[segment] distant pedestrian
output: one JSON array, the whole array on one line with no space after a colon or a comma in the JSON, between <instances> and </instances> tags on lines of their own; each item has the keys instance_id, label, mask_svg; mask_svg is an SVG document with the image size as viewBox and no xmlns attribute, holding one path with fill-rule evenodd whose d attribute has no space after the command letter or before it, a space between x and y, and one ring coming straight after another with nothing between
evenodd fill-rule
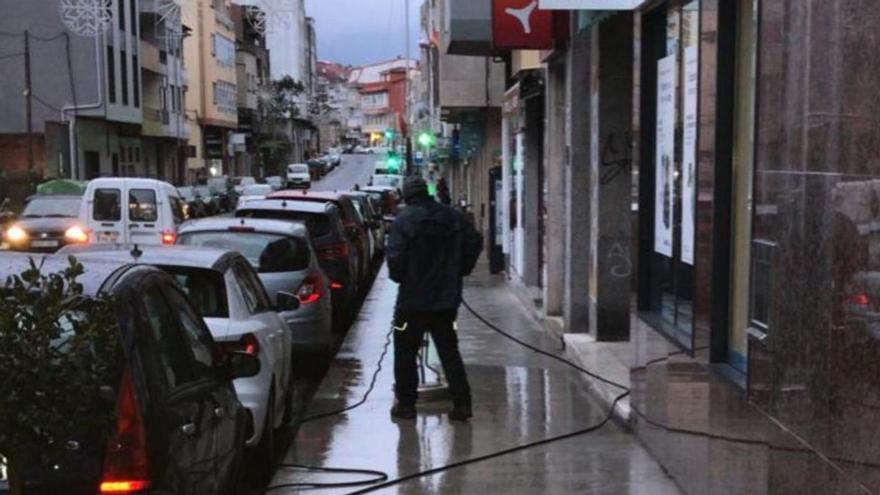
<instances>
[{"instance_id":1,"label":"distant pedestrian","mask_svg":"<svg viewBox=\"0 0 880 495\"><path fill-rule=\"evenodd\" d=\"M440 177L436 183L437 197L440 202L445 205L450 206L451 204L451 198L449 189L447 184L444 178Z\"/></svg>"},{"instance_id":2,"label":"distant pedestrian","mask_svg":"<svg viewBox=\"0 0 880 495\"><path fill-rule=\"evenodd\" d=\"M395 390L397 402L390 412L394 418L409 419L416 417L418 378L416 361L425 333L429 332L436 346L454 401L454 407L449 416L451 420L464 421L472 417L471 392L466 373L458 347L455 323L462 298L463 278L473 271L482 249L482 238L471 223L466 222L460 213L435 201L429 196L427 184L421 177L413 176L404 182L403 195L407 206L398 216L391 229L387 255L391 279L400 284L395 315L394 345L395 349Z\"/></svg>"}]
</instances>

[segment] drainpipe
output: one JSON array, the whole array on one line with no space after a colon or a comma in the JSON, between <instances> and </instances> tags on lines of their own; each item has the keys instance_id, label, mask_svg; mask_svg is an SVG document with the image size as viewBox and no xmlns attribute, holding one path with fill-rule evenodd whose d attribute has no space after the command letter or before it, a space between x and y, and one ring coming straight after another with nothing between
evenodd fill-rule
<instances>
[{"instance_id":1,"label":"drainpipe","mask_svg":"<svg viewBox=\"0 0 880 495\"><path fill-rule=\"evenodd\" d=\"M103 80L104 74L102 62L102 48L104 45L104 33L95 36L96 74L97 72L97 91L98 99L96 103L80 105L67 105L62 107L61 114L62 122L68 121L67 113L72 112L69 117L68 129L69 133L70 175L70 179L79 179L78 161L75 130L76 122L76 111L81 110L90 110L104 107L103 95L104 97ZM75 77L72 73L69 77Z\"/></svg>"}]
</instances>

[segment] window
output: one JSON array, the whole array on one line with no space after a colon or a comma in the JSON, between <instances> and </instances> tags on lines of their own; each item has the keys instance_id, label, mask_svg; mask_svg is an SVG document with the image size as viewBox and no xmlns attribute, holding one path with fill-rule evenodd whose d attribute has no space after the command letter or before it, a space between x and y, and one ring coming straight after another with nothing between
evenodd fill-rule
<instances>
[{"instance_id":1,"label":"window","mask_svg":"<svg viewBox=\"0 0 880 495\"><path fill-rule=\"evenodd\" d=\"M143 315L154 351L159 359L162 367L160 371L171 390L184 384L195 380L191 358L187 350L188 346L181 333L179 324L175 319L174 313L157 286L148 288L144 293L142 301L142 307Z\"/></svg>"},{"instance_id":2,"label":"window","mask_svg":"<svg viewBox=\"0 0 880 495\"><path fill-rule=\"evenodd\" d=\"M119 26L119 29L124 32L125 30L125 19L124 4L124 0L117 0L117 14Z\"/></svg>"},{"instance_id":3,"label":"window","mask_svg":"<svg viewBox=\"0 0 880 495\"><path fill-rule=\"evenodd\" d=\"M201 316L205 318L229 318L228 301L225 278L222 274L212 270L182 267L162 266L163 270L170 274Z\"/></svg>"},{"instance_id":4,"label":"window","mask_svg":"<svg viewBox=\"0 0 880 495\"><path fill-rule=\"evenodd\" d=\"M220 112L229 113L233 114L237 112L236 86L230 83L223 81L218 81L213 84L214 96L214 103Z\"/></svg>"},{"instance_id":5,"label":"window","mask_svg":"<svg viewBox=\"0 0 880 495\"><path fill-rule=\"evenodd\" d=\"M158 213L156 193L154 190L140 189L134 189L129 192L129 218L131 221L150 222L156 222L158 219Z\"/></svg>"},{"instance_id":6,"label":"window","mask_svg":"<svg viewBox=\"0 0 880 495\"><path fill-rule=\"evenodd\" d=\"M122 105L129 105L128 80L128 73L127 52L123 50L120 53L120 73L122 85Z\"/></svg>"},{"instance_id":7,"label":"window","mask_svg":"<svg viewBox=\"0 0 880 495\"><path fill-rule=\"evenodd\" d=\"M97 189L94 194L93 213L93 219L97 221L121 221L121 192L117 189Z\"/></svg>"},{"instance_id":8,"label":"window","mask_svg":"<svg viewBox=\"0 0 880 495\"><path fill-rule=\"evenodd\" d=\"M237 217L264 219L271 219L301 221L306 224L309 233L312 239L323 237L332 233L331 221L328 216L321 214L290 211L254 210L242 210L236 213Z\"/></svg>"},{"instance_id":9,"label":"window","mask_svg":"<svg viewBox=\"0 0 880 495\"><path fill-rule=\"evenodd\" d=\"M136 38L138 35L137 22L138 10L136 6L136 0L130 0L130 11L131 31ZM135 68L137 65L135 62Z\"/></svg>"},{"instance_id":10,"label":"window","mask_svg":"<svg viewBox=\"0 0 880 495\"><path fill-rule=\"evenodd\" d=\"M133 80L133 97L135 109L140 107L140 78L139 63L138 56L135 55L133 58L134 77Z\"/></svg>"},{"instance_id":11,"label":"window","mask_svg":"<svg viewBox=\"0 0 880 495\"><path fill-rule=\"evenodd\" d=\"M308 245L304 240L273 234L253 232L227 232L201 232L188 234L180 236L180 245L217 248L241 253L248 261L254 267L261 273L273 273L297 271L305 270L309 266L310 256Z\"/></svg>"},{"instance_id":12,"label":"window","mask_svg":"<svg viewBox=\"0 0 880 495\"><path fill-rule=\"evenodd\" d=\"M116 103L116 87L115 60L113 46L107 46L107 61L106 61L108 76L108 95L110 103Z\"/></svg>"},{"instance_id":13,"label":"window","mask_svg":"<svg viewBox=\"0 0 880 495\"><path fill-rule=\"evenodd\" d=\"M169 201L175 225L179 225L185 221L189 219L185 209L184 209L182 201L177 197L173 196L169 197Z\"/></svg>"},{"instance_id":14,"label":"window","mask_svg":"<svg viewBox=\"0 0 880 495\"><path fill-rule=\"evenodd\" d=\"M231 40L219 34L212 34L213 42L212 53L216 58L219 65L226 67L235 67L235 43Z\"/></svg>"},{"instance_id":15,"label":"window","mask_svg":"<svg viewBox=\"0 0 880 495\"><path fill-rule=\"evenodd\" d=\"M251 313L255 314L271 310L272 306L264 287L255 274L250 266L242 263L238 263L233 266L232 271L239 286L246 304Z\"/></svg>"}]
</instances>

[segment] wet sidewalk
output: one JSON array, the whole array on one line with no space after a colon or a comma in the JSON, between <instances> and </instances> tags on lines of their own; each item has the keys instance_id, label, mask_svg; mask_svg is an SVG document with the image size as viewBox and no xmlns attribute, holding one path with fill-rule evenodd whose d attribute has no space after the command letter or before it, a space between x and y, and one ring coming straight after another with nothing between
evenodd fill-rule
<instances>
[{"instance_id":1,"label":"wet sidewalk","mask_svg":"<svg viewBox=\"0 0 880 495\"><path fill-rule=\"evenodd\" d=\"M366 403L351 412L303 424L284 462L328 467L382 470L392 479L585 428L601 422L609 411L592 399L585 380L576 371L515 344L490 331L463 308L459 316L459 337L474 396L474 419L469 423L452 423L446 418L451 402L421 403L416 421L392 421L388 412L393 403L393 352L390 347L374 389ZM375 490L384 494L676 494L681 493L634 437L613 421L599 431ZM381 356L390 325L397 288L383 270L306 414L313 415L344 408L362 399ZM547 337L500 278L481 275L467 281L465 296L476 310L498 326L543 349L559 351L560 343ZM271 486L289 483L340 482L365 478L346 474L315 474L282 467ZM353 493L360 488L324 489L320 493ZM282 488L268 493L302 493L306 489Z\"/></svg>"}]
</instances>

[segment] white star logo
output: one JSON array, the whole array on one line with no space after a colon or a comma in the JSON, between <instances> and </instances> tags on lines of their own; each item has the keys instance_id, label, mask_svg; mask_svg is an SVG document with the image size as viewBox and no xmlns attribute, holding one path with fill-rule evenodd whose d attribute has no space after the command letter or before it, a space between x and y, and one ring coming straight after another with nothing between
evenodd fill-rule
<instances>
[{"instance_id":1,"label":"white star logo","mask_svg":"<svg viewBox=\"0 0 880 495\"><path fill-rule=\"evenodd\" d=\"M524 8L520 9L507 8L504 12L514 17L520 22L523 27L525 34L529 35L532 31L531 20L532 15L538 6L538 0L533 0L529 5Z\"/></svg>"}]
</instances>

